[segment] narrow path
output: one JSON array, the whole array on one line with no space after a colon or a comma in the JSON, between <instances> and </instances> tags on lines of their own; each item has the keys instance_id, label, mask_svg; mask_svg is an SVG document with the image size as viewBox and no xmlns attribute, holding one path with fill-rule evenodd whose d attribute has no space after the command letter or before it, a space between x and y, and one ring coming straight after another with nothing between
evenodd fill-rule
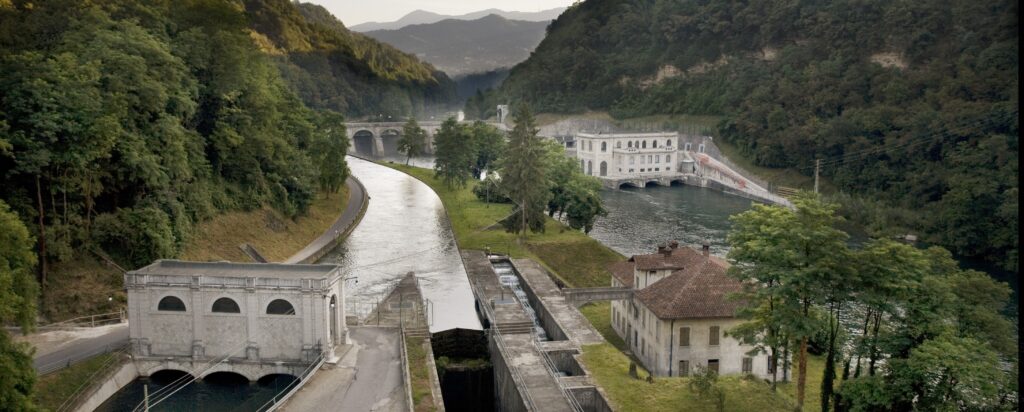
<instances>
[{"instance_id":1,"label":"narrow path","mask_svg":"<svg viewBox=\"0 0 1024 412\"><path fill-rule=\"evenodd\" d=\"M89 337L75 338L68 343L59 345L55 350L37 353L33 360L33 365L38 375L62 369L70 364L75 363L114 350L128 343L129 331L127 322L117 325L105 326L93 329L100 334L93 334ZM40 334L42 336L49 334L69 334L65 331L54 331Z\"/></svg>"}]
</instances>

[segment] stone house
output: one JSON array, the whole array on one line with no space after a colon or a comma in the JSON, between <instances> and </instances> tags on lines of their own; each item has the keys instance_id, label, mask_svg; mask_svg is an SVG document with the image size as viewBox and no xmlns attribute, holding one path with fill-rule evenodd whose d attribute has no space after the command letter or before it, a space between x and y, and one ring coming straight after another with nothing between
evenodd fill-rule
<instances>
[{"instance_id":1,"label":"stone house","mask_svg":"<svg viewBox=\"0 0 1024 412\"><path fill-rule=\"evenodd\" d=\"M723 375L734 374L750 374L763 378L770 378L770 357L765 353L749 354L753 348L728 335L729 329L743 322L734 315L742 303L727 297L742 288L741 283L725 274L730 264L710 254L708 245L704 245L701 251L688 247L680 247L677 241L658 248L657 253L632 256L629 260L612 265L612 286L632 288L636 290L632 300L613 301L611 311L613 329L623 338L634 355L656 376L687 376L699 366L714 370Z\"/></svg>"}]
</instances>

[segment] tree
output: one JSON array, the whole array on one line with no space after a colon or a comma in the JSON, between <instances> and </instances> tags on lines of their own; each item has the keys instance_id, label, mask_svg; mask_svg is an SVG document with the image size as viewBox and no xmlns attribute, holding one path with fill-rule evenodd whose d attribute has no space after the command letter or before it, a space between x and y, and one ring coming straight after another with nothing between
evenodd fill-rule
<instances>
[{"instance_id":1,"label":"tree","mask_svg":"<svg viewBox=\"0 0 1024 412\"><path fill-rule=\"evenodd\" d=\"M35 318L38 287L34 279L33 270L36 263L36 256L33 250L33 240L26 228L5 202L0 201L0 324L17 323L25 333L31 331ZM30 347L26 344L13 342L5 329L0 329L0 376L4 377L0 382L0 410L32 410L31 395L35 378Z\"/></svg>"},{"instance_id":2,"label":"tree","mask_svg":"<svg viewBox=\"0 0 1024 412\"><path fill-rule=\"evenodd\" d=\"M521 233L520 242L526 235L527 228L535 232L544 231L545 217L544 211L550 194L545 149L537 135L537 130L532 112L526 103L522 102L517 107L513 117L515 126L510 134L509 143L500 170L501 182L503 191L516 205L514 213L502 222L508 232Z\"/></svg>"},{"instance_id":3,"label":"tree","mask_svg":"<svg viewBox=\"0 0 1024 412\"><path fill-rule=\"evenodd\" d=\"M336 193L345 182L350 173L345 158L349 144L344 123L344 117L334 112L325 111L320 114L318 124L322 134L321 146L320 150L313 152L318 164L320 190L328 194Z\"/></svg>"},{"instance_id":4,"label":"tree","mask_svg":"<svg viewBox=\"0 0 1024 412\"><path fill-rule=\"evenodd\" d=\"M473 145L475 149L476 155L475 163L473 168L474 176L478 177L485 170L489 170L493 169L495 161L501 157L505 149L506 143L504 133L499 130L495 127L480 121L475 121L471 127L473 138Z\"/></svg>"},{"instance_id":5,"label":"tree","mask_svg":"<svg viewBox=\"0 0 1024 412\"><path fill-rule=\"evenodd\" d=\"M718 385L718 373L703 366L697 366L694 372L691 376L688 385L690 389L698 394L698 396L706 400L710 400L714 403L716 411L721 412L725 410L724 406L725 402L725 391Z\"/></svg>"},{"instance_id":6,"label":"tree","mask_svg":"<svg viewBox=\"0 0 1024 412\"><path fill-rule=\"evenodd\" d=\"M449 189L456 187L464 187L471 174L471 166L475 159L473 157L472 136L465 126L460 124L453 118L447 118L435 135L435 176L442 179Z\"/></svg>"},{"instance_id":7,"label":"tree","mask_svg":"<svg viewBox=\"0 0 1024 412\"><path fill-rule=\"evenodd\" d=\"M736 225L729 236L732 247L728 258L735 260L737 268L731 271L738 279L754 288L765 284L771 289L765 292L747 291L743 296L754 299L747 302L747 314L760 314L746 331L758 331L766 328L775 333L781 333L798 344L797 406L802 409L806 384L808 339L821 328L821 321L813 312L815 305L821 303L836 305L837 290L846 289L844 277L847 272L844 266L848 254L845 242L847 235L834 227L838 220L835 214L838 205L822 201L816 194L804 192L793 199L795 210L777 206L759 206L734 218ZM756 334L743 337L754 340L766 339L774 341L774 337L759 338ZM767 316L759 312L767 303L772 309ZM832 329L838 331L838 326L831 323Z\"/></svg>"},{"instance_id":8,"label":"tree","mask_svg":"<svg viewBox=\"0 0 1024 412\"><path fill-rule=\"evenodd\" d=\"M403 127L402 135L398 142L398 151L407 156L406 165L408 165L410 158L419 156L423 153L427 135L425 130L419 127L414 117L410 117Z\"/></svg>"}]
</instances>

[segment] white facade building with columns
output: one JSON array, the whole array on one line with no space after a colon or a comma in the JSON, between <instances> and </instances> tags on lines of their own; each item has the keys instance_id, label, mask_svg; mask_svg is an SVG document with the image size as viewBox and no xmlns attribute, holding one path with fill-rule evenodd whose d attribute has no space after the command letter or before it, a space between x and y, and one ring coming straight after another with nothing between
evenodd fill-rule
<instances>
[{"instance_id":1,"label":"white facade building with columns","mask_svg":"<svg viewBox=\"0 0 1024 412\"><path fill-rule=\"evenodd\" d=\"M197 375L203 374L199 366L220 362L218 370L234 371L254 381L268 373L294 373L322 356L331 360L336 346L348 343L348 331L345 324L343 278L338 267L333 265L268 264L216 262L193 262L173 260L158 260L151 265L124 274L128 296L129 335L132 354L143 376L165 369L179 369Z\"/></svg>"},{"instance_id":2,"label":"white facade building with columns","mask_svg":"<svg viewBox=\"0 0 1024 412\"><path fill-rule=\"evenodd\" d=\"M589 133L578 133L575 138L576 154L584 173L591 176L622 179L639 178L662 178L678 176L682 171L677 167L683 160L679 152L679 133L666 133L593 134Z\"/></svg>"}]
</instances>

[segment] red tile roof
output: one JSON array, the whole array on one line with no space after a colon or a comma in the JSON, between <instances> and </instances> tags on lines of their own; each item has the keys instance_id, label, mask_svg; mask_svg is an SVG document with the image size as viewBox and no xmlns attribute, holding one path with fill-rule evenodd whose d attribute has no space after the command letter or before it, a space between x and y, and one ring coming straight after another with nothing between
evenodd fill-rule
<instances>
[{"instance_id":1,"label":"red tile roof","mask_svg":"<svg viewBox=\"0 0 1024 412\"><path fill-rule=\"evenodd\" d=\"M634 271L635 263L631 261L623 261L621 262L616 262L609 267L609 270L616 279L626 287L632 288L634 285Z\"/></svg>"},{"instance_id":2,"label":"red tile roof","mask_svg":"<svg viewBox=\"0 0 1024 412\"><path fill-rule=\"evenodd\" d=\"M703 256L701 252L687 247L677 247L668 254L660 253L641 255L634 255L630 260L635 261L637 269L642 271L653 270L680 270L698 264L703 261Z\"/></svg>"},{"instance_id":3,"label":"red tile roof","mask_svg":"<svg viewBox=\"0 0 1024 412\"><path fill-rule=\"evenodd\" d=\"M729 295L742 290L742 283L725 274L730 264L713 256L696 264L692 264L649 286L636 292L635 297L661 319L714 318L733 317L743 302L731 299Z\"/></svg>"}]
</instances>

